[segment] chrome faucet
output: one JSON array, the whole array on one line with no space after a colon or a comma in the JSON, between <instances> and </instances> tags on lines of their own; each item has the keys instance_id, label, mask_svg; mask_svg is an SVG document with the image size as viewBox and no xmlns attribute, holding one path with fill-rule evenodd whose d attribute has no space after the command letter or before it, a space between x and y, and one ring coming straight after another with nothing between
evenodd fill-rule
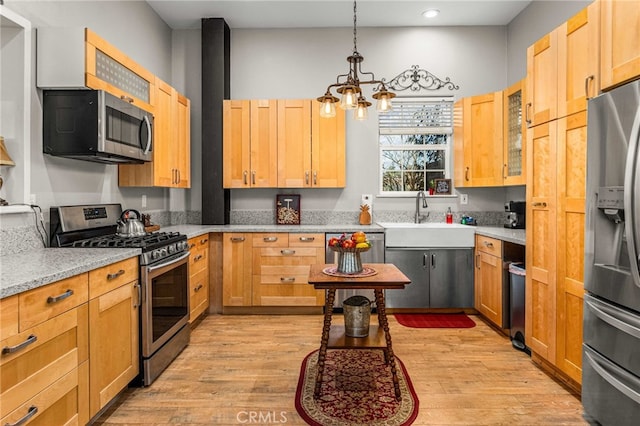
<instances>
[{"instance_id":1,"label":"chrome faucet","mask_svg":"<svg viewBox=\"0 0 640 426\"><path fill-rule=\"evenodd\" d=\"M416 200L415 219L415 223L420 223L420 198L422 197L423 203L422 201L422 206L423 208L427 208L428 206L427 202L426 195L423 191L419 191L416 196Z\"/></svg>"}]
</instances>

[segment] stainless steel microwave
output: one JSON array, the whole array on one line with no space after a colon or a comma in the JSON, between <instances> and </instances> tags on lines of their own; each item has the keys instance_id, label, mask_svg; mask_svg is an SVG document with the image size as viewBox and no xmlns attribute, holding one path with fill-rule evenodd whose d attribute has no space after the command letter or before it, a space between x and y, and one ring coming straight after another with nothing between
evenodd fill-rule
<instances>
[{"instance_id":1,"label":"stainless steel microwave","mask_svg":"<svg viewBox=\"0 0 640 426\"><path fill-rule=\"evenodd\" d=\"M150 161L153 147L153 115L126 101L101 90L44 90L43 95L43 152L50 155L110 164L139 163Z\"/></svg>"}]
</instances>

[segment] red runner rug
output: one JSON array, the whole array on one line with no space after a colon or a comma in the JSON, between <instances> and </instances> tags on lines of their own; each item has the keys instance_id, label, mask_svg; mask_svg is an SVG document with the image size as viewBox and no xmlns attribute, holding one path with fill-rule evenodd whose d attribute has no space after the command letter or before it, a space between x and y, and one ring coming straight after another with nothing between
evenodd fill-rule
<instances>
[{"instance_id":1,"label":"red runner rug","mask_svg":"<svg viewBox=\"0 0 640 426\"><path fill-rule=\"evenodd\" d=\"M310 426L321 426L370 425L403 426L412 424L418 414L419 402L404 366L399 359L395 358L401 393L401 401L396 401L390 367L385 364L382 350L366 349L368 350L328 350L320 396L317 400L313 397L318 354L317 350L306 356L302 363L296 394L295 406L298 413Z\"/></svg>"},{"instance_id":2,"label":"red runner rug","mask_svg":"<svg viewBox=\"0 0 640 426\"><path fill-rule=\"evenodd\" d=\"M394 315L396 320L403 326L414 328L471 328L476 326L475 322L464 313L442 314L433 313L417 314L404 314L396 313Z\"/></svg>"}]
</instances>

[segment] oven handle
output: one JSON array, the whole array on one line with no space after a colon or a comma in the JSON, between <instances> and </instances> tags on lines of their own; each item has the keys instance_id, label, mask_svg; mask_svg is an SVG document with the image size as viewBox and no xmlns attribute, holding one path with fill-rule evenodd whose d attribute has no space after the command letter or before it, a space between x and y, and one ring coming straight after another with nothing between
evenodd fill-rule
<instances>
[{"instance_id":1,"label":"oven handle","mask_svg":"<svg viewBox=\"0 0 640 426\"><path fill-rule=\"evenodd\" d=\"M191 252L187 251L183 253L183 254L176 258L173 258L165 262L156 265L148 266L147 267L148 272L152 272L153 271L167 266L189 257L190 253Z\"/></svg>"}]
</instances>

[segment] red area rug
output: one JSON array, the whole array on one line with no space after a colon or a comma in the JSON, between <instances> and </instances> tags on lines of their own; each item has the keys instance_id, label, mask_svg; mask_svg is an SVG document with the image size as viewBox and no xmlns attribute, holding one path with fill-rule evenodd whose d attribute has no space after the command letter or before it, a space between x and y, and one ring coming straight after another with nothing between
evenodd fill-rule
<instances>
[{"instance_id":1,"label":"red area rug","mask_svg":"<svg viewBox=\"0 0 640 426\"><path fill-rule=\"evenodd\" d=\"M394 315L396 320L403 326L414 328L471 328L476 326L475 322L464 313L442 314L433 313L419 314L404 314L396 313Z\"/></svg>"},{"instance_id":2,"label":"red area rug","mask_svg":"<svg viewBox=\"0 0 640 426\"><path fill-rule=\"evenodd\" d=\"M399 359L395 358L401 393L401 401L396 401L390 367L385 365L383 352L379 350L330 350L327 354L320 396L317 400L313 397L318 354L317 350L311 353L303 360L296 394L295 406L298 413L309 425L319 426L370 425L403 426L412 424L418 414L419 402L404 366Z\"/></svg>"}]
</instances>

